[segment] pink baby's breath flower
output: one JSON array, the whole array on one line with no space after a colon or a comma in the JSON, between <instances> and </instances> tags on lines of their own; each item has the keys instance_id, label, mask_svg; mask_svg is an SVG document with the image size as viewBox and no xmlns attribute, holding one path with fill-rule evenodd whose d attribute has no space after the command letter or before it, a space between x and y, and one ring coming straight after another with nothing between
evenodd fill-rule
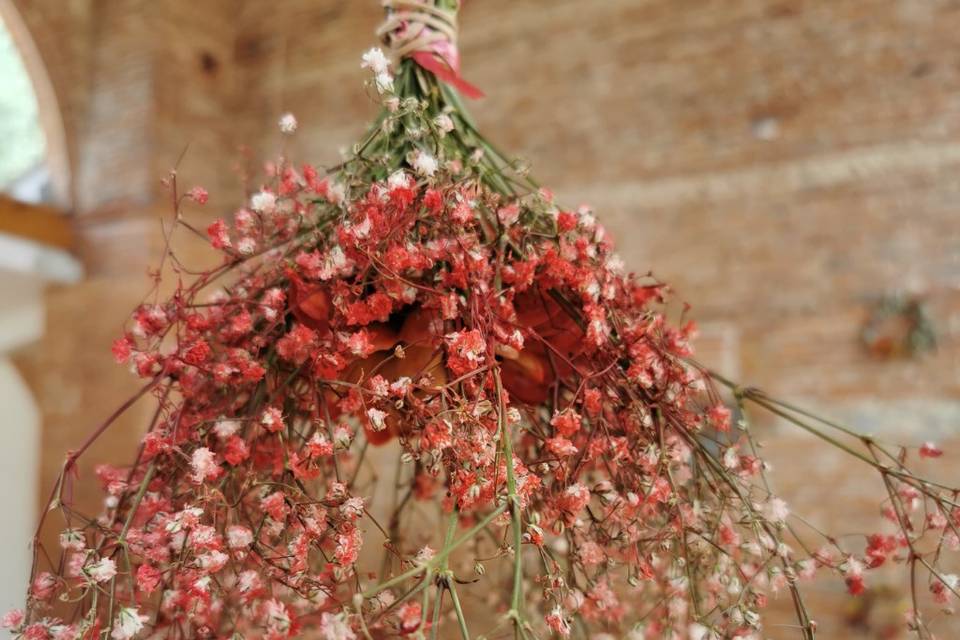
<instances>
[{"instance_id":1,"label":"pink baby's breath flower","mask_svg":"<svg viewBox=\"0 0 960 640\"><path fill-rule=\"evenodd\" d=\"M722 404L716 404L706 412L711 424L717 431L724 432L729 432L731 425L731 412L729 408Z\"/></svg>"},{"instance_id":2,"label":"pink baby's breath flower","mask_svg":"<svg viewBox=\"0 0 960 640\"><path fill-rule=\"evenodd\" d=\"M362 330L353 334L349 337L347 342L350 352L354 355L361 357L368 356L375 351L375 346L371 340L367 331Z\"/></svg>"},{"instance_id":3,"label":"pink baby's breath flower","mask_svg":"<svg viewBox=\"0 0 960 640\"><path fill-rule=\"evenodd\" d=\"M263 606L263 615L266 626L272 637L287 637L292 624L292 615L287 606L279 600L272 599L265 602Z\"/></svg>"},{"instance_id":4,"label":"pink baby's breath flower","mask_svg":"<svg viewBox=\"0 0 960 640\"><path fill-rule=\"evenodd\" d=\"M75 529L71 528L63 531L59 537L60 547L66 550L81 551L86 547L86 538L84 532L79 529Z\"/></svg>"},{"instance_id":5,"label":"pink baby's breath flower","mask_svg":"<svg viewBox=\"0 0 960 640\"><path fill-rule=\"evenodd\" d=\"M261 500L260 507L277 522L285 520L289 512L289 508L282 492L276 491Z\"/></svg>"},{"instance_id":6,"label":"pink baby's breath flower","mask_svg":"<svg viewBox=\"0 0 960 640\"><path fill-rule=\"evenodd\" d=\"M207 203L209 196L207 190L198 186L194 186L187 194L187 196L198 204L202 205Z\"/></svg>"},{"instance_id":7,"label":"pink baby's breath flower","mask_svg":"<svg viewBox=\"0 0 960 640\"><path fill-rule=\"evenodd\" d=\"M268 432L275 433L283 430L285 426L281 410L277 407L268 407L262 414L260 418L260 423Z\"/></svg>"},{"instance_id":8,"label":"pink baby's breath flower","mask_svg":"<svg viewBox=\"0 0 960 640\"><path fill-rule=\"evenodd\" d=\"M571 628L562 609L559 607L555 607L545 618L545 622L550 629L557 634L563 637L568 637L571 632Z\"/></svg>"},{"instance_id":9,"label":"pink baby's breath flower","mask_svg":"<svg viewBox=\"0 0 960 640\"><path fill-rule=\"evenodd\" d=\"M520 209L516 203L511 204L500 208L497 212L497 216L502 225L509 227L516 223L519 219Z\"/></svg>"},{"instance_id":10,"label":"pink baby's breath flower","mask_svg":"<svg viewBox=\"0 0 960 640\"><path fill-rule=\"evenodd\" d=\"M773 522L784 522L789 514L789 509L785 501L776 497L771 497L763 506L764 517Z\"/></svg>"},{"instance_id":11,"label":"pink baby's breath flower","mask_svg":"<svg viewBox=\"0 0 960 640\"><path fill-rule=\"evenodd\" d=\"M414 558L414 563L420 566L423 566L427 564L434 558L436 554L435 550L428 546L424 546L419 550Z\"/></svg>"},{"instance_id":12,"label":"pink baby's breath flower","mask_svg":"<svg viewBox=\"0 0 960 640\"><path fill-rule=\"evenodd\" d=\"M400 624L401 631L405 634L410 634L414 632L419 628L422 618L422 607L419 602L412 601L402 604L398 609L396 614Z\"/></svg>"},{"instance_id":13,"label":"pink baby's breath flower","mask_svg":"<svg viewBox=\"0 0 960 640\"><path fill-rule=\"evenodd\" d=\"M353 432L347 427L343 425L339 425L334 429L333 436L333 442L336 448L341 449L348 448L353 438Z\"/></svg>"},{"instance_id":14,"label":"pink baby's breath flower","mask_svg":"<svg viewBox=\"0 0 960 640\"><path fill-rule=\"evenodd\" d=\"M601 347L608 341L611 331L607 316L606 310L602 307L594 304L585 305L585 311L588 317L589 321L587 328L587 341L594 347Z\"/></svg>"},{"instance_id":15,"label":"pink baby's breath flower","mask_svg":"<svg viewBox=\"0 0 960 640\"><path fill-rule=\"evenodd\" d=\"M348 519L356 519L363 515L364 511L364 502L362 498L356 497L351 497L341 507L341 511Z\"/></svg>"},{"instance_id":16,"label":"pink baby's breath flower","mask_svg":"<svg viewBox=\"0 0 960 640\"><path fill-rule=\"evenodd\" d=\"M930 590L936 602L941 605L947 605L960 588L960 577L954 574L942 574L938 579L933 581L930 585Z\"/></svg>"},{"instance_id":17,"label":"pink baby's breath flower","mask_svg":"<svg viewBox=\"0 0 960 640\"><path fill-rule=\"evenodd\" d=\"M253 541L253 535L250 529L241 525L231 525L226 532L228 546L232 549L242 549L250 546Z\"/></svg>"},{"instance_id":18,"label":"pink baby's breath flower","mask_svg":"<svg viewBox=\"0 0 960 640\"><path fill-rule=\"evenodd\" d=\"M581 545L578 552L578 557L583 564L588 567L598 565L606 561L605 555L600 545L592 541L588 541Z\"/></svg>"},{"instance_id":19,"label":"pink baby's breath flower","mask_svg":"<svg viewBox=\"0 0 960 640\"><path fill-rule=\"evenodd\" d=\"M551 453L559 458L563 458L575 455L578 451L577 447L569 440L563 437L559 436L547 440L546 447Z\"/></svg>"},{"instance_id":20,"label":"pink baby's breath flower","mask_svg":"<svg viewBox=\"0 0 960 640\"><path fill-rule=\"evenodd\" d=\"M223 552L214 550L208 553L197 556L197 563L202 570L211 574L218 572L225 566L230 558Z\"/></svg>"},{"instance_id":21,"label":"pink baby's breath flower","mask_svg":"<svg viewBox=\"0 0 960 640\"><path fill-rule=\"evenodd\" d=\"M113 578L117 573L115 562L109 558L103 558L93 563L87 565L84 569L85 574L94 582L99 583L105 582Z\"/></svg>"},{"instance_id":22,"label":"pink baby's breath flower","mask_svg":"<svg viewBox=\"0 0 960 640\"><path fill-rule=\"evenodd\" d=\"M31 595L41 601L49 600L53 595L57 586L57 578L52 574L48 572L41 572L34 580L31 586Z\"/></svg>"},{"instance_id":23,"label":"pink baby's breath flower","mask_svg":"<svg viewBox=\"0 0 960 640\"><path fill-rule=\"evenodd\" d=\"M0 627L8 629L16 629L22 624L25 616L23 610L19 609L14 609L4 614L0 620Z\"/></svg>"}]
</instances>

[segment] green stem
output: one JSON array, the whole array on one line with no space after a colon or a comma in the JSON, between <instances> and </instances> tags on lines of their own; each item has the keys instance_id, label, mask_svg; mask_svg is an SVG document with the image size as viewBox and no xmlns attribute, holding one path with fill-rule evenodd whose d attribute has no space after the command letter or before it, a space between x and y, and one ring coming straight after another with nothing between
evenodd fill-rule
<instances>
[{"instance_id":1,"label":"green stem","mask_svg":"<svg viewBox=\"0 0 960 640\"><path fill-rule=\"evenodd\" d=\"M369 589L362 594L363 598L369 598L386 589L390 588L426 571L431 571L435 568L454 550L474 537L496 518L506 511L508 505L503 503L463 535L425 564L416 566L392 578Z\"/></svg>"},{"instance_id":2,"label":"green stem","mask_svg":"<svg viewBox=\"0 0 960 640\"><path fill-rule=\"evenodd\" d=\"M503 398L503 391L499 368L493 370L497 396L499 428L506 468L508 503L511 508L514 555L513 588L509 615L513 618L517 626L521 626L523 620L522 583L522 522L519 498L517 492L516 481L513 463L513 451L512 438L506 418L506 408Z\"/></svg>"},{"instance_id":3,"label":"green stem","mask_svg":"<svg viewBox=\"0 0 960 640\"><path fill-rule=\"evenodd\" d=\"M434 604L433 624L430 631L431 635L431 639L436 639L439 627L439 619L442 602L443 591L452 583L449 567L449 554L444 556L439 568L436 600ZM450 547L459 521L459 515L455 508L450 517L442 549L443 552Z\"/></svg>"},{"instance_id":4,"label":"green stem","mask_svg":"<svg viewBox=\"0 0 960 640\"><path fill-rule=\"evenodd\" d=\"M470 640L470 636L465 617L459 599L454 581L451 579L448 585L457 619L461 636L463 640Z\"/></svg>"}]
</instances>

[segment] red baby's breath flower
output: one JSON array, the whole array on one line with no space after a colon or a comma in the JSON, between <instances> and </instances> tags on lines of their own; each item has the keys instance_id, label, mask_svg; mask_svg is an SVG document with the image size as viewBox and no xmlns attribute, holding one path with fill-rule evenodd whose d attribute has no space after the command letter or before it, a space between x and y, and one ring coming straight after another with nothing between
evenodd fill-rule
<instances>
[{"instance_id":1,"label":"red baby's breath flower","mask_svg":"<svg viewBox=\"0 0 960 640\"><path fill-rule=\"evenodd\" d=\"M207 233L213 247L217 249L223 249L233 247L226 222L222 219L217 219L207 227Z\"/></svg>"},{"instance_id":2,"label":"red baby's breath flower","mask_svg":"<svg viewBox=\"0 0 960 640\"><path fill-rule=\"evenodd\" d=\"M486 343L481 332L476 330L451 333L444 338L448 352L447 365L454 375L463 375L478 368L485 361Z\"/></svg>"},{"instance_id":3,"label":"red baby's breath flower","mask_svg":"<svg viewBox=\"0 0 960 640\"><path fill-rule=\"evenodd\" d=\"M397 616L402 634L409 634L415 632L420 626L422 616L420 602L407 602L398 609Z\"/></svg>"},{"instance_id":4,"label":"red baby's breath flower","mask_svg":"<svg viewBox=\"0 0 960 640\"><path fill-rule=\"evenodd\" d=\"M144 564L137 568L136 577L136 581L138 590L145 594L150 594L158 588L162 577L160 571L151 565Z\"/></svg>"},{"instance_id":5,"label":"red baby's breath flower","mask_svg":"<svg viewBox=\"0 0 960 640\"><path fill-rule=\"evenodd\" d=\"M212 352L210 346L204 340L200 340L187 348L183 353L183 360L189 364L196 365L200 365L208 360Z\"/></svg>"},{"instance_id":6,"label":"red baby's breath flower","mask_svg":"<svg viewBox=\"0 0 960 640\"><path fill-rule=\"evenodd\" d=\"M132 351L132 342L125 336L114 341L111 348L115 361L119 364L126 363L130 358Z\"/></svg>"},{"instance_id":7,"label":"red baby's breath flower","mask_svg":"<svg viewBox=\"0 0 960 640\"><path fill-rule=\"evenodd\" d=\"M731 412L729 408L722 404L718 404L708 408L707 415L713 428L721 432L728 432L731 427Z\"/></svg>"},{"instance_id":8,"label":"red baby's breath flower","mask_svg":"<svg viewBox=\"0 0 960 640\"><path fill-rule=\"evenodd\" d=\"M920 447L919 451L920 457L931 458L937 458L943 456L943 451L931 442L926 442Z\"/></svg>"},{"instance_id":9,"label":"red baby's breath flower","mask_svg":"<svg viewBox=\"0 0 960 640\"><path fill-rule=\"evenodd\" d=\"M551 424L559 435L568 438L581 429L581 416L572 410L568 410L561 413L556 414L551 421Z\"/></svg>"}]
</instances>

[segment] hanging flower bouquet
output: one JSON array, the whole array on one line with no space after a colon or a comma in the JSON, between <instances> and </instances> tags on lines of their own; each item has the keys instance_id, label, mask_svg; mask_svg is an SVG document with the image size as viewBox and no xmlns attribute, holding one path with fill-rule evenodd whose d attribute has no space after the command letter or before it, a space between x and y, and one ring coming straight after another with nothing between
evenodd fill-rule
<instances>
[{"instance_id":1,"label":"hanging flower bouquet","mask_svg":"<svg viewBox=\"0 0 960 640\"><path fill-rule=\"evenodd\" d=\"M230 223L218 219L206 232L224 261L163 301L140 305L113 353L146 381L137 397L153 396L158 408L129 467L96 470L107 496L103 513L91 518L74 511L66 496L76 460L112 419L68 458L47 512L63 517L59 552L37 544L27 609L3 619L18 638L86 638L450 638L759 638L768 593L782 591L794 602L798 637L814 638L816 626L803 602L800 583L819 570L839 574L854 595L864 589L865 572L890 560L909 565L914 597L909 624L921 638L931 637L920 608L924 589L943 604L957 591L957 578L943 572L944 552L959 547L957 491L914 475L907 449L885 445L700 369L692 358L693 323L673 326L664 315L665 285L624 273L611 241L589 209L566 210L482 137L461 105L457 92L478 93L459 76L455 39L456 0L386 0L388 18L380 33L399 60L393 63L377 48L362 57L383 110L371 130L340 165L326 172L281 161ZM771 494L743 410L748 401L814 433L878 472L888 493L882 508L893 529L846 545L829 536L812 549L782 500ZM180 195L173 175L168 183L177 203L207 199L201 188ZM715 390L717 384L731 388L738 422ZM395 452L396 464L372 468L385 452ZM185 271L168 251L163 260L178 273ZM280 128L292 134L297 122L287 115ZM919 455L940 455L930 444Z\"/></svg>"}]
</instances>

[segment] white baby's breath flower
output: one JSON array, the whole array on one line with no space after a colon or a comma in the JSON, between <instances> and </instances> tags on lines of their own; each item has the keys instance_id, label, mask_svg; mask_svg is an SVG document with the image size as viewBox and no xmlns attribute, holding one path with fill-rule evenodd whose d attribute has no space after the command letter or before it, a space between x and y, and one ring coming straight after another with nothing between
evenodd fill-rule
<instances>
[{"instance_id":1,"label":"white baby's breath flower","mask_svg":"<svg viewBox=\"0 0 960 640\"><path fill-rule=\"evenodd\" d=\"M387 416L385 412L375 408L370 408L367 412L371 427L374 431L381 431L387 427L385 420Z\"/></svg>"},{"instance_id":2,"label":"white baby's breath flower","mask_svg":"<svg viewBox=\"0 0 960 640\"><path fill-rule=\"evenodd\" d=\"M397 170L388 177L387 184L388 187L391 191L400 188L407 188L410 184L410 177L403 170Z\"/></svg>"},{"instance_id":3,"label":"white baby's breath flower","mask_svg":"<svg viewBox=\"0 0 960 640\"><path fill-rule=\"evenodd\" d=\"M324 612L321 616L319 631L323 640L356 640L356 635L352 630L343 613L336 614L328 612Z\"/></svg>"},{"instance_id":4,"label":"white baby's breath flower","mask_svg":"<svg viewBox=\"0 0 960 640\"><path fill-rule=\"evenodd\" d=\"M431 155L422 151L418 151L413 158L413 166L415 170L419 175L427 177L432 177L436 172L438 168L437 160Z\"/></svg>"},{"instance_id":5,"label":"white baby's breath flower","mask_svg":"<svg viewBox=\"0 0 960 640\"><path fill-rule=\"evenodd\" d=\"M279 120L278 125L282 133L287 134L293 134L296 130L298 126L298 122L295 116L291 113L285 113Z\"/></svg>"},{"instance_id":6,"label":"white baby's breath flower","mask_svg":"<svg viewBox=\"0 0 960 640\"><path fill-rule=\"evenodd\" d=\"M376 47L370 49L362 55L362 59L361 68L366 68L371 70L374 74L378 75L386 73L390 64L389 60L380 48Z\"/></svg>"},{"instance_id":7,"label":"white baby's breath flower","mask_svg":"<svg viewBox=\"0 0 960 640\"><path fill-rule=\"evenodd\" d=\"M394 91L393 76L388 72L383 73L378 73L375 77L375 82L378 92L382 94L392 92Z\"/></svg>"},{"instance_id":8,"label":"white baby's breath flower","mask_svg":"<svg viewBox=\"0 0 960 640\"><path fill-rule=\"evenodd\" d=\"M260 191L251 196L251 208L255 211L262 213L270 213L275 209L277 201L275 194L268 191Z\"/></svg>"},{"instance_id":9,"label":"white baby's breath flower","mask_svg":"<svg viewBox=\"0 0 960 640\"><path fill-rule=\"evenodd\" d=\"M773 522L784 522L789 514L789 510L786 502L779 498L773 497L766 502L763 509L764 515L767 519Z\"/></svg>"},{"instance_id":10,"label":"white baby's breath flower","mask_svg":"<svg viewBox=\"0 0 960 640\"><path fill-rule=\"evenodd\" d=\"M190 463L193 473L192 477L195 483L201 483L216 476L219 470L215 454L208 447L199 447L193 452Z\"/></svg>"},{"instance_id":11,"label":"white baby's breath flower","mask_svg":"<svg viewBox=\"0 0 960 640\"><path fill-rule=\"evenodd\" d=\"M63 549L69 550L80 551L84 549L86 545L86 540L83 530L79 529L66 529L60 534L59 538L60 544Z\"/></svg>"},{"instance_id":12,"label":"white baby's breath flower","mask_svg":"<svg viewBox=\"0 0 960 640\"><path fill-rule=\"evenodd\" d=\"M217 437L222 440L226 440L236 433L240 428L240 423L234 420L221 419L217 421L213 428L213 430Z\"/></svg>"},{"instance_id":13,"label":"white baby's breath flower","mask_svg":"<svg viewBox=\"0 0 960 640\"><path fill-rule=\"evenodd\" d=\"M133 637L143 629L144 623L148 621L149 617L139 613L138 609L130 607L122 607L119 612L113 626L113 630L111 636L115 640L128 640Z\"/></svg>"},{"instance_id":14,"label":"white baby's breath flower","mask_svg":"<svg viewBox=\"0 0 960 640\"><path fill-rule=\"evenodd\" d=\"M250 255L255 252L257 247L256 240L251 237L243 237L238 241L237 246L238 252L244 255Z\"/></svg>"},{"instance_id":15,"label":"white baby's breath flower","mask_svg":"<svg viewBox=\"0 0 960 640\"><path fill-rule=\"evenodd\" d=\"M585 205L581 205L577 210L577 213L580 219L579 223L585 230L593 230L596 226L596 219L591 208Z\"/></svg>"},{"instance_id":16,"label":"white baby's breath flower","mask_svg":"<svg viewBox=\"0 0 960 640\"><path fill-rule=\"evenodd\" d=\"M441 114L434 119L434 123L441 132L446 133L451 132L454 128L454 124L452 119L446 114Z\"/></svg>"},{"instance_id":17,"label":"white baby's breath flower","mask_svg":"<svg viewBox=\"0 0 960 640\"><path fill-rule=\"evenodd\" d=\"M346 189L345 185L339 182L334 181L330 183L327 196L329 201L334 204L340 204L346 199Z\"/></svg>"},{"instance_id":18,"label":"white baby's breath flower","mask_svg":"<svg viewBox=\"0 0 960 640\"><path fill-rule=\"evenodd\" d=\"M342 425L340 425L334 430L333 435L334 444L337 449L344 449L350 446L352 439L352 434L349 429Z\"/></svg>"},{"instance_id":19,"label":"white baby's breath flower","mask_svg":"<svg viewBox=\"0 0 960 640\"><path fill-rule=\"evenodd\" d=\"M226 530L227 536L228 544L231 549L240 549L245 548L251 545L253 541L253 535L250 529L241 525L232 525Z\"/></svg>"},{"instance_id":20,"label":"white baby's breath flower","mask_svg":"<svg viewBox=\"0 0 960 640\"><path fill-rule=\"evenodd\" d=\"M851 555L840 567L840 568L848 578L854 578L862 576L864 569L864 564Z\"/></svg>"}]
</instances>

